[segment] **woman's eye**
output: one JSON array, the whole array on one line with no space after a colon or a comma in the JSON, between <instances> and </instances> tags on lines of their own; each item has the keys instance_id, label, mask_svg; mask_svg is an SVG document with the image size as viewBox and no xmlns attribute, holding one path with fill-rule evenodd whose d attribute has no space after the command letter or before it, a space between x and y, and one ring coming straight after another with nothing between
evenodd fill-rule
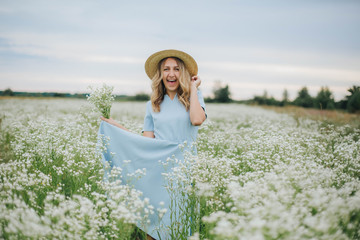
<instances>
[{"instance_id":1,"label":"woman's eye","mask_svg":"<svg viewBox=\"0 0 360 240\"><path fill-rule=\"evenodd\" d=\"M179 68L175 68L175 71L179 71L180 69Z\"/></svg>"}]
</instances>

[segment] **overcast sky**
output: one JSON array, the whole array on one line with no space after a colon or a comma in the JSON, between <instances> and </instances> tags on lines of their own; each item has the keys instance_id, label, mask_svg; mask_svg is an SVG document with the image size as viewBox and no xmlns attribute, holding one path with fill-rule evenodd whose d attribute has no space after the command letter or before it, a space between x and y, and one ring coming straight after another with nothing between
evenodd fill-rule
<instances>
[{"instance_id":1,"label":"overcast sky","mask_svg":"<svg viewBox=\"0 0 360 240\"><path fill-rule=\"evenodd\" d=\"M283 91L287 89L291 99L295 98L299 89L306 85L312 95L316 95L321 86L328 86L338 100L342 99L352 85L360 85L360 1L301 0L297 1L237 1L233 0L205 1L135 1L86 0L82 1L26 0L0 0L0 91L10 87L13 91L34 91L87 92L89 85L97 86L103 83L114 86L116 94L133 94L141 92L150 93L150 81L144 71L144 64L148 56L157 51L170 48L182 50L193 56L198 63L200 76L203 82L201 88L205 96L210 95L216 80L229 85L233 98L238 99L248 99L256 95L262 95L266 89L268 94L281 99Z\"/></svg>"}]
</instances>

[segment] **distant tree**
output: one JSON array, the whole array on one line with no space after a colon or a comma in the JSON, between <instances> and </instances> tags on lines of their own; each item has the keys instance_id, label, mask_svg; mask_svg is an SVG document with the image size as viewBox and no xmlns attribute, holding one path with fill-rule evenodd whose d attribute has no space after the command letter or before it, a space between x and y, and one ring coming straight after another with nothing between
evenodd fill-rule
<instances>
[{"instance_id":1,"label":"distant tree","mask_svg":"<svg viewBox=\"0 0 360 240\"><path fill-rule=\"evenodd\" d=\"M301 106L307 108L313 107L313 98L309 95L307 87L303 87L298 93L298 95L296 99L294 100L294 104L298 106Z\"/></svg>"},{"instance_id":2,"label":"distant tree","mask_svg":"<svg viewBox=\"0 0 360 240\"><path fill-rule=\"evenodd\" d=\"M328 87L321 87L321 88L316 97L314 102L315 104L313 105L317 108L324 109L334 109L335 107L335 103L332 92L330 91Z\"/></svg>"},{"instance_id":3,"label":"distant tree","mask_svg":"<svg viewBox=\"0 0 360 240\"><path fill-rule=\"evenodd\" d=\"M268 97L268 94L266 90L264 90L264 92L262 96L254 96L254 98L250 101L253 103L255 103L261 105L279 106L282 104L272 96Z\"/></svg>"},{"instance_id":4,"label":"distant tree","mask_svg":"<svg viewBox=\"0 0 360 240\"><path fill-rule=\"evenodd\" d=\"M14 96L14 92L9 88L8 87L5 91L4 89L3 96Z\"/></svg>"},{"instance_id":5,"label":"distant tree","mask_svg":"<svg viewBox=\"0 0 360 240\"><path fill-rule=\"evenodd\" d=\"M75 93L73 96L75 98L86 98L86 94L79 93Z\"/></svg>"},{"instance_id":6,"label":"distant tree","mask_svg":"<svg viewBox=\"0 0 360 240\"><path fill-rule=\"evenodd\" d=\"M45 94L48 96L49 95L53 95L55 97L64 97L67 95L64 93L60 93L56 92L56 93Z\"/></svg>"},{"instance_id":7,"label":"distant tree","mask_svg":"<svg viewBox=\"0 0 360 240\"><path fill-rule=\"evenodd\" d=\"M150 98L151 97L147 94L143 93L139 93L135 95L134 100L137 101L148 101Z\"/></svg>"},{"instance_id":8,"label":"distant tree","mask_svg":"<svg viewBox=\"0 0 360 240\"><path fill-rule=\"evenodd\" d=\"M271 106L279 106L282 104L272 96L265 99L265 104Z\"/></svg>"},{"instance_id":9,"label":"distant tree","mask_svg":"<svg viewBox=\"0 0 360 240\"><path fill-rule=\"evenodd\" d=\"M284 89L283 93L283 97L281 103L282 106L288 105L289 103L289 95L287 89Z\"/></svg>"},{"instance_id":10,"label":"distant tree","mask_svg":"<svg viewBox=\"0 0 360 240\"><path fill-rule=\"evenodd\" d=\"M216 102L227 103L232 101L232 99L230 97L230 93L229 86L227 85L223 87L222 87L220 82L218 80L215 84L213 91L214 97L214 101Z\"/></svg>"},{"instance_id":11,"label":"distant tree","mask_svg":"<svg viewBox=\"0 0 360 240\"><path fill-rule=\"evenodd\" d=\"M353 86L352 88L348 89L348 92L351 94L346 97L347 99L347 111L351 112L352 113L360 111L360 86Z\"/></svg>"},{"instance_id":12,"label":"distant tree","mask_svg":"<svg viewBox=\"0 0 360 240\"><path fill-rule=\"evenodd\" d=\"M347 103L348 103L347 99L343 99L337 102L335 102L335 108L340 109L346 110L347 108Z\"/></svg>"},{"instance_id":13,"label":"distant tree","mask_svg":"<svg viewBox=\"0 0 360 240\"><path fill-rule=\"evenodd\" d=\"M254 96L254 98L252 100L253 103L261 105L265 105L266 101L263 96Z\"/></svg>"},{"instance_id":14,"label":"distant tree","mask_svg":"<svg viewBox=\"0 0 360 240\"><path fill-rule=\"evenodd\" d=\"M263 99L268 99L268 94L267 90L264 90L263 97L262 95Z\"/></svg>"},{"instance_id":15,"label":"distant tree","mask_svg":"<svg viewBox=\"0 0 360 240\"><path fill-rule=\"evenodd\" d=\"M206 103L210 103L214 102L214 99L210 97L205 97L204 100Z\"/></svg>"}]
</instances>

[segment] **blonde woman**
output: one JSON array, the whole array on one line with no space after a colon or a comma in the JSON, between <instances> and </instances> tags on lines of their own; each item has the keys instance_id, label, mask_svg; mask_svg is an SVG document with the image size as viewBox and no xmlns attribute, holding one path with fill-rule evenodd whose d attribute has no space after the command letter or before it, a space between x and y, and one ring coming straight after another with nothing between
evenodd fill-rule
<instances>
[{"instance_id":1,"label":"blonde woman","mask_svg":"<svg viewBox=\"0 0 360 240\"><path fill-rule=\"evenodd\" d=\"M147 103L144 121L143 134L146 138L129 132L121 125L112 119L100 118L105 121L101 123L99 133L111 137L107 153L104 153L104 163L108 162L111 167L121 167L124 173L146 168L146 175L135 182L134 187L143 192L143 196L149 199L154 208L162 207L169 208L170 197L164 186L164 180L162 174L165 170L158 160L165 161L169 157L174 156L179 159L183 158L179 145L186 142L188 147L196 140L198 128L206 119L205 106L203 98L198 88L202 82L197 75L198 68L195 60L187 53L173 49L157 52L150 56L145 63L145 70L152 82L152 89L151 100ZM166 227L162 229L157 228L158 221L156 216L150 216L150 224L146 226L139 226L153 238L159 236L163 239L169 239L172 230ZM170 214L168 210L162 218L162 223L166 226L170 226ZM123 165L123 160L131 160L131 164ZM115 153L115 157L110 156L110 152Z\"/></svg>"}]
</instances>

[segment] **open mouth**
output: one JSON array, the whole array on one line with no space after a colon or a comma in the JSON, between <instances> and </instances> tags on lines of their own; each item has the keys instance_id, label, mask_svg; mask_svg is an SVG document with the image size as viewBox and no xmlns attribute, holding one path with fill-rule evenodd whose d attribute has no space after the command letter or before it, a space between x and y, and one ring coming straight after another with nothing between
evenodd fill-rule
<instances>
[{"instance_id":1,"label":"open mouth","mask_svg":"<svg viewBox=\"0 0 360 240\"><path fill-rule=\"evenodd\" d=\"M168 80L166 81L172 83L176 82L176 79L172 80Z\"/></svg>"}]
</instances>

